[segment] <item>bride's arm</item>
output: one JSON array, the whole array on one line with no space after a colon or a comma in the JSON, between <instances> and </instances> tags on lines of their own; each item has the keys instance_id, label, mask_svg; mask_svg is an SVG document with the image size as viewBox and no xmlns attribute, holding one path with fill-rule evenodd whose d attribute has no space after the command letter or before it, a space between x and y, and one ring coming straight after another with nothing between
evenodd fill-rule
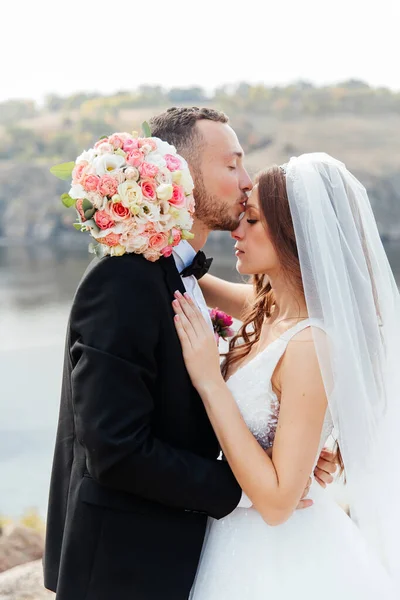
<instances>
[{"instance_id":1,"label":"bride's arm","mask_svg":"<svg viewBox=\"0 0 400 600\"><path fill-rule=\"evenodd\" d=\"M260 446L247 427L233 398L219 371L218 356L210 331L192 301L181 304L190 320L189 321L180 307L174 306L178 314L177 329L182 345L185 361L193 382L202 399L225 456L239 484L267 523L275 526L286 521L295 510L306 486L317 455L327 403L324 387L314 345L309 331L309 339L305 341L294 340L289 344L283 359L281 369L281 404L278 424L271 460Z\"/></svg>"},{"instance_id":2,"label":"bride's arm","mask_svg":"<svg viewBox=\"0 0 400 600\"><path fill-rule=\"evenodd\" d=\"M199 280L199 283L206 301L207 306L212 307L217 307L238 320L242 320L244 309L254 301L254 292L252 284L231 283L217 277L207 274Z\"/></svg>"}]
</instances>

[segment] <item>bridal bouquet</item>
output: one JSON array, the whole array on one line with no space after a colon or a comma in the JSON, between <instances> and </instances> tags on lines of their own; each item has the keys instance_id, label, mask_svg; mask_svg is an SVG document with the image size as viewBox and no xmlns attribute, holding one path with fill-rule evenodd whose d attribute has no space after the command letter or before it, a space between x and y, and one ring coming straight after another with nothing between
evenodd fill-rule
<instances>
[{"instance_id":1,"label":"bridal bouquet","mask_svg":"<svg viewBox=\"0 0 400 600\"><path fill-rule=\"evenodd\" d=\"M149 126L143 123L144 137L139 137L135 134L117 133L102 138L91 148L83 153L73 162L53 166L51 173L62 180L72 179L70 192L61 196L63 204L67 207L75 206L77 213L77 222L73 225L78 230L89 233L95 241L88 248L99 256L120 256L126 253L143 254L147 260L156 261L162 256L169 257L173 248L183 239L191 239L192 216L194 212L193 183L186 160L178 155L174 147L156 137L151 137Z\"/></svg>"}]
</instances>

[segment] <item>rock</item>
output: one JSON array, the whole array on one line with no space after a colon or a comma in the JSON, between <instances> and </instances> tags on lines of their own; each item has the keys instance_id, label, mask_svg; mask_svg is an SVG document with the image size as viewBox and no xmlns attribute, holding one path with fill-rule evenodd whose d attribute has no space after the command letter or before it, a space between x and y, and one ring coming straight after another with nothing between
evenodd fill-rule
<instances>
[{"instance_id":1,"label":"rock","mask_svg":"<svg viewBox=\"0 0 400 600\"><path fill-rule=\"evenodd\" d=\"M0 574L0 600L50 600L55 598L55 594L45 589L43 585L43 575L42 560L35 561L20 565Z\"/></svg>"},{"instance_id":2,"label":"rock","mask_svg":"<svg viewBox=\"0 0 400 600\"><path fill-rule=\"evenodd\" d=\"M19 565L39 559L43 556L44 544L44 540L43 535L39 532L21 525L11 525L4 528L2 535L0 537L0 573Z\"/></svg>"}]
</instances>

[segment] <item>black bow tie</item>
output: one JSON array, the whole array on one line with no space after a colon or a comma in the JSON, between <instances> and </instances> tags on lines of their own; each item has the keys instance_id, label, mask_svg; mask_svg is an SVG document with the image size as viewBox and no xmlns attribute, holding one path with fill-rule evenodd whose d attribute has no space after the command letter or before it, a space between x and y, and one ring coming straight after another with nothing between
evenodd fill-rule
<instances>
[{"instance_id":1,"label":"black bow tie","mask_svg":"<svg viewBox=\"0 0 400 600\"><path fill-rule=\"evenodd\" d=\"M183 277L187 277L193 275L195 276L197 280L204 276L208 271L210 267L213 260L212 258L207 258L203 251L198 251L193 260L192 264L185 268L180 274Z\"/></svg>"}]
</instances>

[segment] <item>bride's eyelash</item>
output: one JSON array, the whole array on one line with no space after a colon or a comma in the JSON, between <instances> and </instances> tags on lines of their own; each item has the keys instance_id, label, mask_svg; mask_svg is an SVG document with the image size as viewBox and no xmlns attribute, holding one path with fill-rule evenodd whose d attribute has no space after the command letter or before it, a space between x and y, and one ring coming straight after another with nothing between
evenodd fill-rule
<instances>
[{"instance_id":1,"label":"bride's eyelash","mask_svg":"<svg viewBox=\"0 0 400 600\"><path fill-rule=\"evenodd\" d=\"M257 223L257 220L255 219L247 219L247 222L252 225L253 224Z\"/></svg>"}]
</instances>

